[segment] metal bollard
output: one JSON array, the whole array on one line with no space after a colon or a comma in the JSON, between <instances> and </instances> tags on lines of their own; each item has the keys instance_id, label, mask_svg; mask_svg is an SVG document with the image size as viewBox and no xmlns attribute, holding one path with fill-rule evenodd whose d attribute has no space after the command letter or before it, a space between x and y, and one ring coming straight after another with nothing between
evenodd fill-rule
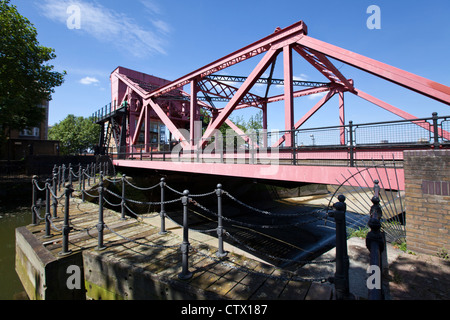
<instances>
[{"instance_id":1,"label":"metal bollard","mask_svg":"<svg viewBox=\"0 0 450 320\"><path fill-rule=\"evenodd\" d=\"M61 185L63 185L64 187L65 183L65 174L66 168L64 164L62 166L61 181Z\"/></svg>"},{"instance_id":2,"label":"metal bollard","mask_svg":"<svg viewBox=\"0 0 450 320\"><path fill-rule=\"evenodd\" d=\"M379 219L375 218L371 218L368 223L371 230L366 237L366 246L370 253L370 266L378 266L380 271L383 270L382 259L382 254L385 249L385 244L384 237L381 231L381 223ZM368 300L384 300L384 293L382 287L377 288L372 288L368 290ZM382 282L380 278L380 284ZM380 276L381 278L381 271Z\"/></svg>"},{"instance_id":3,"label":"metal bollard","mask_svg":"<svg viewBox=\"0 0 450 320\"><path fill-rule=\"evenodd\" d=\"M71 164L69 164L69 171L68 176L69 182L68 182L71 186L73 182L73 170Z\"/></svg>"},{"instance_id":4,"label":"metal bollard","mask_svg":"<svg viewBox=\"0 0 450 320\"><path fill-rule=\"evenodd\" d=\"M57 196L57 178L56 169L54 169L53 172L52 189L53 193L52 198L53 216L55 218L57 218L57 208L58 202L56 198Z\"/></svg>"},{"instance_id":5,"label":"metal bollard","mask_svg":"<svg viewBox=\"0 0 450 320\"><path fill-rule=\"evenodd\" d=\"M80 162L78 165L78 176L79 190L81 190L81 186L82 174L82 167Z\"/></svg>"},{"instance_id":6,"label":"metal bollard","mask_svg":"<svg viewBox=\"0 0 450 320\"><path fill-rule=\"evenodd\" d=\"M159 234L163 235L168 233L167 232L165 229L165 213L166 215L164 203L165 199L165 192L164 188L166 184L165 182L165 178L161 178L160 186L161 188L161 198L160 211L161 225L161 229L159 233Z\"/></svg>"},{"instance_id":7,"label":"metal bollard","mask_svg":"<svg viewBox=\"0 0 450 320\"><path fill-rule=\"evenodd\" d=\"M37 213L36 212L37 194L37 190L36 183L37 185L38 176L34 175L32 179L32 204L31 209L32 217L32 221L31 225L35 226L38 225Z\"/></svg>"},{"instance_id":8,"label":"metal bollard","mask_svg":"<svg viewBox=\"0 0 450 320\"><path fill-rule=\"evenodd\" d=\"M72 253L72 252L69 248L69 234L72 229L69 225L69 212L70 200L72 192L74 191L71 184L67 184L65 187L65 195L64 220L62 228L62 250L59 255L67 255Z\"/></svg>"},{"instance_id":9,"label":"metal bollard","mask_svg":"<svg viewBox=\"0 0 450 320\"><path fill-rule=\"evenodd\" d=\"M99 193L99 217L97 226L98 234L98 243L97 250L100 251L106 249L106 248L103 243L104 219L103 221L103 187L104 189L103 180L103 172L100 172L100 178L98 191Z\"/></svg>"},{"instance_id":10,"label":"metal bollard","mask_svg":"<svg viewBox=\"0 0 450 320\"><path fill-rule=\"evenodd\" d=\"M349 287L349 260L347 248L346 217L345 219L346 211L345 196L339 194L338 199L340 201L333 205L334 211L329 213L329 216L334 217L336 225L336 268L334 280L337 300L347 300L355 298L350 294Z\"/></svg>"},{"instance_id":11,"label":"metal bollard","mask_svg":"<svg viewBox=\"0 0 450 320\"><path fill-rule=\"evenodd\" d=\"M81 193L82 201L84 204L85 200L85 169L83 169L81 175L82 173L81 186Z\"/></svg>"},{"instance_id":12,"label":"metal bollard","mask_svg":"<svg viewBox=\"0 0 450 320\"><path fill-rule=\"evenodd\" d=\"M183 241L181 245L182 259L182 271L177 277L182 280L187 280L191 278L193 274L189 271L188 266L188 253L190 245L188 237L188 214L189 190L184 190L182 199L183 209Z\"/></svg>"},{"instance_id":13,"label":"metal bollard","mask_svg":"<svg viewBox=\"0 0 450 320\"><path fill-rule=\"evenodd\" d=\"M126 220L125 213L125 182L126 176L124 173L122 176L122 188L121 205L121 220Z\"/></svg>"},{"instance_id":14,"label":"metal bollard","mask_svg":"<svg viewBox=\"0 0 450 320\"><path fill-rule=\"evenodd\" d=\"M47 179L45 184L46 200L46 204L45 223L45 234L44 238L49 238L53 236L51 233L50 218L51 220L50 207L50 179Z\"/></svg>"},{"instance_id":15,"label":"metal bollard","mask_svg":"<svg viewBox=\"0 0 450 320\"><path fill-rule=\"evenodd\" d=\"M218 183L217 187L216 192L218 204L218 226L217 230L218 238L218 251L215 255L220 258L226 257L228 253L224 251L223 244L223 233L224 233L222 217L222 193L223 195L222 185Z\"/></svg>"}]
</instances>

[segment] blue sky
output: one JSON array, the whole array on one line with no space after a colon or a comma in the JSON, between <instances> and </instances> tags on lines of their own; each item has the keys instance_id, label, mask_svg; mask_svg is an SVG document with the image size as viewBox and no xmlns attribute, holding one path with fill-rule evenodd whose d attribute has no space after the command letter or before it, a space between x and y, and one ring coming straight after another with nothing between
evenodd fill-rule
<instances>
[{"instance_id":1,"label":"blue sky","mask_svg":"<svg viewBox=\"0 0 450 320\"><path fill-rule=\"evenodd\" d=\"M113 0L11 0L21 14L27 17L37 28L41 45L55 48L57 57L52 63L58 71L66 70L68 74L64 84L57 88L50 105L49 125L62 121L69 114L86 117L110 101L109 75L119 65L171 80L175 79L272 33L277 26L283 28L301 20L307 24L310 36L383 62L446 85L450 86L450 0L409 1L359 0L346 1L324 0L319 2L305 1L228 0L224 2L199 0L133 0L129 1ZM338 62L333 62L347 78L354 79L356 87L418 117L428 117L435 111L442 115L450 115L450 107ZM351 94L345 94L346 122L352 120L357 123L400 119L395 116ZM338 125L338 102L335 96L306 123L307 127ZM315 81L327 80L298 56L294 55L294 78ZM284 129L283 107L280 103L269 105L269 129ZM296 121L319 100L321 96L313 96L295 99L295 115ZM365 23L370 16L366 11L370 5L377 5L381 10L381 29L370 30ZM221 74L248 75L261 58L256 57L241 65L223 70ZM74 3L81 8L81 29L69 29L67 8ZM257 111L253 108L231 114L247 118ZM271 94L281 94L280 88L273 87ZM257 94L264 89L255 87L253 91Z\"/></svg>"}]
</instances>

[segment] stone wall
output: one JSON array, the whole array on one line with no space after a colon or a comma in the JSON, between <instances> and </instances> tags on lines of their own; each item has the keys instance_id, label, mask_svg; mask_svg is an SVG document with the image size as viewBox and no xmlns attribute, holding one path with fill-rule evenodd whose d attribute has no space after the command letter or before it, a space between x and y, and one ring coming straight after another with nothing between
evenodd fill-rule
<instances>
[{"instance_id":1,"label":"stone wall","mask_svg":"<svg viewBox=\"0 0 450 320\"><path fill-rule=\"evenodd\" d=\"M408 249L416 252L434 255L444 250L450 252L450 150L427 150L423 151L404 151L404 161L406 204L406 229L407 245Z\"/></svg>"}]
</instances>

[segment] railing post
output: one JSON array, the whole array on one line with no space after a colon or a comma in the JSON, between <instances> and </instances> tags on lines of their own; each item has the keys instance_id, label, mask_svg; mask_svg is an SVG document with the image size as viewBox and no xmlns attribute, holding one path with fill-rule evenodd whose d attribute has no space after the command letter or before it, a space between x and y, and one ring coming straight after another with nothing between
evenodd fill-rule
<instances>
[{"instance_id":1,"label":"railing post","mask_svg":"<svg viewBox=\"0 0 450 320\"><path fill-rule=\"evenodd\" d=\"M60 180L62 180L61 177L61 168L62 170L61 166L58 166L58 191L60 191L62 181Z\"/></svg>"},{"instance_id":2,"label":"railing post","mask_svg":"<svg viewBox=\"0 0 450 320\"><path fill-rule=\"evenodd\" d=\"M336 225L336 268L334 280L337 300L348 300L353 298L349 290L349 260L347 248L346 217L345 219L346 211L345 196L339 194L338 199L340 201L333 205L334 211L329 212L329 216L334 217Z\"/></svg>"},{"instance_id":3,"label":"railing post","mask_svg":"<svg viewBox=\"0 0 450 320\"><path fill-rule=\"evenodd\" d=\"M57 205L58 203L56 198L57 196L57 177L56 170L54 167L53 171L52 188L53 193L52 198L53 216L55 218L57 218Z\"/></svg>"},{"instance_id":4,"label":"railing post","mask_svg":"<svg viewBox=\"0 0 450 320\"><path fill-rule=\"evenodd\" d=\"M381 229L382 210L380 204L380 186L378 185L379 181L375 179L374 184L374 195L371 200L373 204L370 209L368 225L371 230L368 233L366 237L366 246L370 253L370 270L375 273L372 279L376 283L371 283L370 288L368 284L368 300L384 300L384 292L382 286L383 258L384 260L383 252L385 252L385 236Z\"/></svg>"},{"instance_id":5,"label":"railing post","mask_svg":"<svg viewBox=\"0 0 450 320\"><path fill-rule=\"evenodd\" d=\"M81 175L82 173L81 188L81 193L82 201L84 204L85 200L85 184L86 180L85 180L86 178L85 177L86 169L83 169Z\"/></svg>"},{"instance_id":6,"label":"railing post","mask_svg":"<svg viewBox=\"0 0 450 320\"><path fill-rule=\"evenodd\" d=\"M99 212L97 228L98 232L98 243L97 250L100 251L106 249L106 248L103 243L104 219L103 221L103 187L104 189L103 180L103 172L100 172L100 178L98 191L99 195Z\"/></svg>"},{"instance_id":7,"label":"railing post","mask_svg":"<svg viewBox=\"0 0 450 320\"><path fill-rule=\"evenodd\" d=\"M183 193L183 197L181 198L183 206L183 241L181 245L182 261L182 271L177 277L182 280L187 280L191 278L193 274L189 271L188 266L188 253L190 245L188 237L188 209L189 195L189 191L185 190Z\"/></svg>"},{"instance_id":8,"label":"railing post","mask_svg":"<svg viewBox=\"0 0 450 320\"><path fill-rule=\"evenodd\" d=\"M224 251L223 244L223 233L224 233L222 217L222 196L223 192L221 183L220 185L219 183L216 190L218 205L218 226L217 230L218 238L218 248L217 257L221 258L226 257L228 253Z\"/></svg>"},{"instance_id":9,"label":"railing post","mask_svg":"<svg viewBox=\"0 0 450 320\"><path fill-rule=\"evenodd\" d=\"M374 284L368 288L368 300L384 300L384 293L382 289L382 254L385 248L384 238L380 230L381 228L381 223L379 219L375 218L371 218L368 223L371 230L366 237L366 246L370 253L370 264L371 268L378 268L378 273L375 273L375 277L377 274L381 277L375 280L375 284Z\"/></svg>"},{"instance_id":10,"label":"railing post","mask_svg":"<svg viewBox=\"0 0 450 320\"><path fill-rule=\"evenodd\" d=\"M69 169L68 178L68 182L71 186L73 182L73 178L72 174L73 172L72 167L70 162L69 164Z\"/></svg>"},{"instance_id":11,"label":"railing post","mask_svg":"<svg viewBox=\"0 0 450 320\"><path fill-rule=\"evenodd\" d=\"M65 180L66 182L65 178L65 174L66 168L64 164L62 166L62 178L61 185L65 186L63 185L65 185Z\"/></svg>"},{"instance_id":12,"label":"railing post","mask_svg":"<svg viewBox=\"0 0 450 320\"><path fill-rule=\"evenodd\" d=\"M350 163L350 167L354 167L354 146L353 127L353 121L349 121L349 153Z\"/></svg>"},{"instance_id":13,"label":"railing post","mask_svg":"<svg viewBox=\"0 0 450 320\"><path fill-rule=\"evenodd\" d=\"M81 182L82 178L81 174L82 170L81 163L79 163L78 175L79 189L80 191L81 189Z\"/></svg>"},{"instance_id":14,"label":"railing post","mask_svg":"<svg viewBox=\"0 0 450 320\"><path fill-rule=\"evenodd\" d=\"M53 236L51 233L51 228L50 221L51 217L50 210L50 186L51 188L50 181L52 180L48 179L47 179L45 184L46 200L46 204L45 223L45 234L44 238L49 238Z\"/></svg>"},{"instance_id":15,"label":"railing post","mask_svg":"<svg viewBox=\"0 0 450 320\"><path fill-rule=\"evenodd\" d=\"M32 204L31 209L32 217L32 221L31 225L35 226L38 225L37 212L36 214L37 205L36 207L37 199L37 190L36 183L37 185L38 176L34 175L32 178Z\"/></svg>"},{"instance_id":16,"label":"railing post","mask_svg":"<svg viewBox=\"0 0 450 320\"><path fill-rule=\"evenodd\" d=\"M126 176L124 173L122 176L122 185L121 202L121 220L126 220L125 213L125 182Z\"/></svg>"},{"instance_id":17,"label":"railing post","mask_svg":"<svg viewBox=\"0 0 450 320\"><path fill-rule=\"evenodd\" d=\"M62 230L62 250L59 255L67 255L72 253L72 252L69 248L69 234L71 229L72 229L69 225L69 214L70 198L73 191L74 191L71 184L67 184L65 187L65 197L64 220Z\"/></svg>"},{"instance_id":18,"label":"railing post","mask_svg":"<svg viewBox=\"0 0 450 320\"><path fill-rule=\"evenodd\" d=\"M437 112L433 112L432 114L433 130L433 143L434 147L439 147L440 143L439 142L438 122L438 116Z\"/></svg>"},{"instance_id":19,"label":"railing post","mask_svg":"<svg viewBox=\"0 0 450 320\"><path fill-rule=\"evenodd\" d=\"M165 203L164 205L165 197L165 189L164 189L166 184L165 182L165 178L161 178L160 185L161 190L161 194L160 201L161 199L160 209L161 229L159 233L160 234L162 235L167 233L167 231L165 229L165 214L166 216L165 207Z\"/></svg>"}]
</instances>

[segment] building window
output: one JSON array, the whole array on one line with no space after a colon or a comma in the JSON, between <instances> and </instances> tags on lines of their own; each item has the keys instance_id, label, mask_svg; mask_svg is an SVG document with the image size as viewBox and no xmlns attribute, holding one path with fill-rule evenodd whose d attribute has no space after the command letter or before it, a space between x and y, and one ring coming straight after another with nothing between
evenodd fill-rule
<instances>
[{"instance_id":1,"label":"building window","mask_svg":"<svg viewBox=\"0 0 450 320\"><path fill-rule=\"evenodd\" d=\"M40 129L36 127L34 128L30 128L32 129L27 128L23 130L20 132L20 136L27 137L39 137L40 131Z\"/></svg>"}]
</instances>

